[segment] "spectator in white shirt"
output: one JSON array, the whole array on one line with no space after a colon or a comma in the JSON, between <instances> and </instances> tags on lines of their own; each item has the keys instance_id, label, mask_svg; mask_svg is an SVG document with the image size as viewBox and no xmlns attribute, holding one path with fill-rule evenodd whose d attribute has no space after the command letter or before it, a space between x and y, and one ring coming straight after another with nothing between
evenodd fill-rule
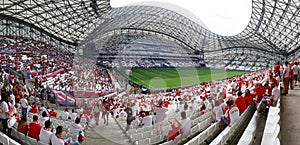
<instances>
[{"instance_id":1,"label":"spectator in white shirt","mask_svg":"<svg viewBox=\"0 0 300 145\"><path fill-rule=\"evenodd\" d=\"M74 139L70 138L70 137L64 140L62 137L63 127L61 126L57 126L56 131L56 133L51 135L51 141L52 145L79 145L79 142L78 141L74 142L72 140Z\"/></svg>"},{"instance_id":2,"label":"spectator in white shirt","mask_svg":"<svg viewBox=\"0 0 300 145\"><path fill-rule=\"evenodd\" d=\"M68 120L69 116L68 108L64 108L66 109L61 113L61 119L64 120Z\"/></svg>"},{"instance_id":3,"label":"spectator in white shirt","mask_svg":"<svg viewBox=\"0 0 300 145\"><path fill-rule=\"evenodd\" d=\"M271 83L272 91L272 93L270 99L272 100L272 104L275 106L276 105L278 100L280 96L280 92L279 88L276 87L275 83Z\"/></svg>"},{"instance_id":4,"label":"spectator in white shirt","mask_svg":"<svg viewBox=\"0 0 300 145\"><path fill-rule=\"evenodd\" d=\"M2 124L2 128L1 133L2 131L5 135L6 133L6 131L8 127L8 122L7 124L8 118L9 114L10 116L9 109L7 101L8 103L8 96L4 95L4 93L2 93L1 96L0 112L0 120Z\"/></svg>"},{"instance_id":5,"label":"spectator in white shirt","mask_svg":"<svg viewBox=\"0 0 300 145\"><path fill-rule=\"evenodd\" d=\"M40 106L39 111L40 113L47 112L49 111L45 108L44 104L41 104L41 108Z\"/></svg>"},{"instance_id":6,"label":"spectator in white shirt","mask_svg":"<svg viewBox=\"0 0 300 145\"><path fill-rule=\"evenodd\" d=\"M101 109L100 105L99 104L98 102L93 108L93 111L96 125L99 125L99 120Z\"/></svg>"},{"instance_id":7,"label":"spectator in white shirt","mask_svg":"<svg viewBox=\"0 0 300 145\"><path fill-rule=\"evenodd\" d=\"M43 117L39 118L38 123L42 126L44 126L44 124L48 119L49 121L49 118L46 111L43 111L42 116Z\"/></svg>"},{"instance_id":8,"label":"spectator in white shirt","mask_svg":"<svg viewBox=\"0 0 300 145\"><path fill-rule=\"evenodd\" d=\"M179 126L180 124L180 135L181 133L183 137L187 137L190 133L191 127L191 122L190 118L187 118L186 114L187 113L183 111L182 113L181 111L181 120Z\"/></svg>"},{"instance_id":9,"label":"spectator in white shirt","mask_svg":"<svg viewBox=\"0 0 300 145\"><path fill-rule=\"evenodd\" d=\"M127 117L127 113L122 109L120 109L120 114L119 112L121 120L123 120Z\"/></svg>"},{"instance_id":10,"label":"spectator in white shirt","mask_svg":"<svg viewBox=\"0 0 300 145\"><path fill-rule=\"evenodd\" d=\"M145 126L152 126L152 116L148 113L150 112L146 112L145 115L146 116L142 118L142 125Z\"/></svg>"},{"instance_id":11,"label":"spectator in white shirt","mask_svg":"<svg viewBox=\"0 0 300 145\"><path fill-rule=\"evenodd\" d=\"M212 111L214 118L214 122L217 122L221 120L221 116L223 115L223 111L220 104L219 100L218 99L215 103L215 106L213 108L213 113Z\"/></svg>"},{"instance_id":12,"label":"spectator in white shirt","mask_svg":"<svg viewBox=\"0 0 300 145\"><path fill-rule=\"evenodd\" d=\"M77 114L80 115L83 113L83 108L82 107L79 109L77 109Z\"/></svg>"},{"instance_id":13,"label":"spectator in white shirt","mask_svg":"<svg viewBox=\"0 0 300 145\"><path fill-rule=\"evenodd\" d=\"M158 136L160 134L162 134L162 128L163 122L166 117L166 115L167 109L162 106L162 102L163 103L161 99L158 102L158 106L156 107L155 108L153 112L154 112L155 118L155 123L154 123L156 130L157 128L157 132Z\"/></svg>"},{"instance_id":14,"label":"spectator in white shirt","mask_svg":"<svg viewBox=\"0 0 300 145\"><path fill-rule=\"evenodd\" d=\"M88 125L89 121L89 116L86 114L82 114L78 117L80 118L80 122Z\"/></svg>"},{"instance_id":15,"label":"spectator in white shirt","mask_svg":"<svg viewBox=\"0 0 300 145\"><path fill-rule=\"evenodd\" d=\"M15 96L10 90L10 101L14 107L15 104Z\"/></svg>"},{"instance_id":16,"label":"spectator in white shirt","mask_svg":"<svg viewBox=\"0 0 300 145\"><path fill-rule=\"evenodd\" d=\"M132 115L135 119L137 113L139 112L139 107L134 103L133 102L132 111Z\"/></svg>"},{"instance_id":17,"label":"spectator in white shirt","mask_svg":"<svg viewBox=\"0 0 300 145\"><path fill-rule=\"evenodd\" d=\"M299 73L298 62L295 62L292 68L293 70L293 83L296 87L297 85L298 75Z\"/></svg>"},{"instance_id":18,"label":"spectator in white shirt","mask_svg":"<svg viewBox=\"0 0 300 145\"><path fill-rule=\"evenodd\" d=\"M72 113L69 115L72 121L74 121L77 116L77 112L76 114L75 109L72 109Z\"/></svg>"},{"instance_id":19,"label":"spectator in white shirt","mask_svg":"<svg viewBox=\"0 0 300 145\"><path fill-rule=\"evenodd\" d=\"M28 104L27 97L25 94L21 100L20 98L20 101L22 109L22 115L26 115L27 113Z\"/></svg>"},{"instance_id":20,"label":"spectator in white shirt","mask_svg":"<svg viewBox=\"0 0 300 145\"><path fill-rule=\"evenodd\" d=\"M227 125L231 126L238 120L240 112L239 114L239 112L238 108L234 106L233 105L233 101L231 100L229 100L225 103L228 105L228 109L229 108L221 118L221 120L225 123L226 127Z\"/></svg>"},{"instance_id":21,"label":"spectator in white shirt","mask_svg":"<svg viewBox=\"0 0 300 145\"><path fill-rule=\"evenodd\" d=\"M83 131L83 128L80 123L80 119L78 116L75 120L75 122L71 123L69 127L69 133L75 135L77 135L78 138L79 134Z\"/></svg>"},{"instance_id":22,"label":"spectator in white shirt","mask_svg":"<svg viewBox=\"0 0 300 145\"><path fill-rule=\"evenodd\" d=\"M194 98L193 100L192 98L191 104L191 108L190 106L191 111L197 111L197 105Z\"/></svg>"},{"instance_id":23,"label":"spectator in white shirt","mask_svg":"<svg viewBox=\"0 0 300 145\"><path fill-rule=\"evenodd\" d=\"M39 139L39 141L45 144L50 144L51 134L52 136L51 128L51 124L50 120L45 121L45 126L44 128L40 130Z\"/></svg>"}]
</instances>

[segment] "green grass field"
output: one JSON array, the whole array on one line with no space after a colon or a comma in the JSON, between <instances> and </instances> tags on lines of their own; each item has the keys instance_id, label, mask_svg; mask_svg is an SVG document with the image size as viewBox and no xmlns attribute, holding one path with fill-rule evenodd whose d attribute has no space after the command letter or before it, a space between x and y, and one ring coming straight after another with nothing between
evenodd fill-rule
<instances>
[{"instance_id":1,"label":"green grass field","mask_svg":"<svg viewBox=\"0 0 300 145\"><path fill-rule=\"evenodd\" d=\"M234 71L226 70L228 71L223 70L206 68L133 68L135 69L131 69L131 73L129 77L133 82L143 85L153 90L181 87L194 85L202 82L206 82L230 77L231 76L239 75L244 73L246 72L240 71Z\"/></svg>"}]
</instances>

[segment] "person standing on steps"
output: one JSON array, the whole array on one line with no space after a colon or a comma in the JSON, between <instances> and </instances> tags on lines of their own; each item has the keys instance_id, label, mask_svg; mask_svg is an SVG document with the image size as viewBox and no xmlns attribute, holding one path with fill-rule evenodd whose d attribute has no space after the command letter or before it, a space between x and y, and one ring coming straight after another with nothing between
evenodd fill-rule
<instances>
[{"instance_id":1,"label":"person standing on steps","mask_svg":"<svg viewBox=\"0 0 300 145\"><path fill-rule=\"evenodd\" d=\"M131 104L128 104L125 110L125 111L127 115L127 120L126 118L127 124L126 131L129 130L131 124L133 120L133 114L132 109L130 105Z\"/></svg>"}]
</instances>

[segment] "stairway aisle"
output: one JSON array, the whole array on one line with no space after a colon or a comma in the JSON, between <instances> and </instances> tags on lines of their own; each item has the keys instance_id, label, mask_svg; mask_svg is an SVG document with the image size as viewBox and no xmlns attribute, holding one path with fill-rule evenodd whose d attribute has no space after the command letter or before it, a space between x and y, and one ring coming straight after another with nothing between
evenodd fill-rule
<instances>
[{"instance_id":1,"label":"stairway aisle","mask_svg":"<svg viewBox=\"0 0 300 145\"><path fill-rule=\"evenodd\" d=\"M281 144L284 145L295 145L300 144L300 90L299 86L297 86L293 89L295 90L289 90L289 94L286 96L282 96L281 103Z\"/></svg>"},{"instance_id":2,"label":"stairway aisle","mask_svg":"<svg viewBox=\"0 0 300 145\"><path fill-rule=\"evenodd\" d=\"M123 133L113 118L112 119L110 115L108 126L104 125L104 123L102 119L100 119L99 126L95 125L95 122L93 118L90 122L91 127L89 127L90 131L88 134L88 136L86 137L88 141L83 144L84 145L127 145L129 144L129 140Z\"/></svg>"}]
</instances>

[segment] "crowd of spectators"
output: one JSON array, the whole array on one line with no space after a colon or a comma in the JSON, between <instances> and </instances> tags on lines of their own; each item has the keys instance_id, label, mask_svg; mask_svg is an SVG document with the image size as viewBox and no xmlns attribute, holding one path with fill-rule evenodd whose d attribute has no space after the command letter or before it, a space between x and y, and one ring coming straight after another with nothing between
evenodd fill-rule
<instances>
[{"instance_id":1,"label":"crowd of spectators","mask_svg":"<svg viewBox=\"0 0 300 145\"><path fill-rule=\"evenodd\" d=\"M190 134L191 123L190 118L192 117L190 112L200 112L205 113L211 110L212 114L212 122L223 122L224 126L232 126L238 119L246 109L247 107L252 105L260 109L263 105L265 110L268 106L275 105L280 96L279 83L281 80L280 76L276 73L276 70L265 70L261 71L253 72L221 80L217 80L189 87L184 88L170 89L166 92L158 93L139 93L129 92L117 96L113 98L99 98L98 100L90 101L85 110L90 108L89 119L93 116L97 116L95 119L102 114L102 118L107 126L108 113L110 113L119 120L125 120L127 125L126 130L129 130L134 127L155 126L158 135L166 131L162 129L162 122L169 121L172 128L169 132L169 139L174 139L174 130L178 136L178 134ZM176 116L174 116L176 112L180 113L181 120L177 120ZM170 109L170 106L175 106L175 109ZM96 120L98 126L100 120Z\"/></svg>"},{"instance_id":2,"label":"crowd of spectators","mask_svg":"<svg viewBox=\"0 0 300 145\"><path fill-rule=\"evenodd\" d=\"M287 62L284 65L276 64L273 69L253 72L221 80L217 80L183 88L171 89L167 92L143 93L127 92L110 98L104 97L91 100L80 106L78 110L70 112L67 108L58 116L54 109L45 108L39 100L29 101L37 94L39 83L38 78L34 88L28 88L24 80L22 82L17 75L13 75L6 71L7 66L17 71L26 72L30 72L30 77L42 76L40 81L45 81L45 75L47 80L47 74L53 74L55 71L55 79L61 86L66 85L71 85L75 89L82 89L113 92L114 88L109 72L105 69L98 68L94 63L87 59L73 58L70 54L58 52L54 49L48 49L49 46L40 41L27 43L22 42L20 38L4 37L2 35L1 40L5 44L1 44L1 65L6 64L1 70L1 80L0 84L1 92L1 105L0 120L2 124L2 131L6 134L10 135L12 126L8 120L15 117L18 124L17 130L33 138L47 143L51 140L52 144L56 144L72 143L71 139L62 140L62 136L63 126L56 126L56 134L53 134L49 117L58 118L65 121L71 120L72 122L69 127L70 133L80 136L83 131L80 121L88 124L90 119L94 118L97 125L101 125L100 119L103 119L104 125L108 125L110 114L116 118L122 120L126 120L126 131L133 127L155 126L158 134L162 134L166 131L162 129L163 122L168 121L173 128L167 133L170 141L180 134L184 136L190 133L191 125L191 113L198 112L205 113L211 110L212 114L212 122L224 122L224 127L233 125L248 106L254 105L263 111L272 105L276 105L281 93L279 87L279 82L282 81L284 85L282 95L288 94L288 90L296 86L299 79L299 64L297 61ZM32 122L28 123L27 116L29 112L39 114L32 116ZM65 73L72 74L67 78L61 78L60 76ZM173 116L176 112L180 113L180 120ZM170 109L170 106L175 106L174 110ZM78 144L78 142L74 142L71 144ZM67 80L64 83L61 79ZM57 70L60 74L56 74Z\"/></svg>"},{"instance_id":3,"label":"crowd of spectators","mask_svg":"<svg viewBox=\"0 0 300 145\"><path fill-rule=\"evenodd\" d=\"M93 90L107 92L112 92L114 91L114 87L110 74L109 74L107 69L101 68L94 63L96 62L90 59L89 59L77 57L74 60L74 65L72 69L72 73L74 80L74 88L77 90L84 89L89 90Z\"/></svg>"},{"instance_id":4,"label":"crowd of spectators","mask_svg":"<svg viewBox=\"0 0 300 145\"><path fill-rule=\"evenodd\" d=\"M7 80L13 85L17 82L23 81L23 85L26 79L33 79L34 81L35 88L29 88L29 91L39 93L41 88L48 89L52 89L66 91L73 93L74 89L87 90L91 90L103 92L106 94L113 92L114 88L110 75L107 70L99 67L95 65L95 62L91 62L91 60L74 58L74 54L60 50L42 41L35 41L35 40L17 37L5 36L1 36L0 39L1 43L0 48L0 52L1 76L2 80ZM8 71L7 67L19 73L22 77L19 76ZM22 78L22 80L18 79Z\"/></svg>"},{"instance_id":5,"label":"crowd of spectators","mask_svg":"<svg viewBox=\"0 0 300 145\"><path fill-rule=\"evenodd\" d=\"M58 111L53 108L46 108L37 101L37 105L27 103L26 96L24 96L19 102L10 97L9 91L5 90L5 86L1 90L1 108L0 119L2 126L1 131L11 137L12 135L12 129L15 127L17 131L40 142L47 144L50 144L51 140L52 145L65 144L65 143L75 145L77 145L84 140L84 133L83 135L84 127L79 123L83 122L85 125L86 121L84 111L80 110L76 111L73 108L72 113L69 114L67 108L65 111L58 114ZM70 121L69 126L66 128L69 135L75 135L76 138L68 138L64 140L63 137L69 137L67 136L62 136L62 131L61 133L63 127L56 123L55 125L52 124L54 120ZM56 127L56 132L53 131ZM12 104L16 101L15 105Z\"/></svg>"},{"instance_id":6,"label":"crowd of spectators","mask_svg":"<svg viewBox=\"0 0 300 145\"><path fill-rule=\"evenodd\" d=\"M147 36L135 34L134 35L126 34L115 35L109 38L102 47L99 58L103 64L110 67L125 68L141 67L145 68L150 67L199 67L199 54L195 54L195 51L187 48L178 42L174 40L169 39L162 37L154 35L147 35Z\"/></svg>"}]
</instances>

